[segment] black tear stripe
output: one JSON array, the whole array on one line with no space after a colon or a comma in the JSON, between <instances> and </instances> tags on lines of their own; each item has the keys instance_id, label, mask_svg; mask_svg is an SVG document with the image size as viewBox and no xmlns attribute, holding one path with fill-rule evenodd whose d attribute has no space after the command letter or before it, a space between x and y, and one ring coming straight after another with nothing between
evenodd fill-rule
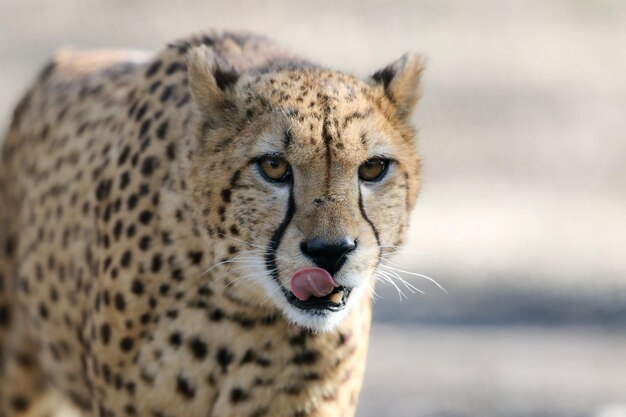
<instances>
[{"instance_id":1,"label":"black tear stripe","mask_svg":"<svg viewBox=\"0 0 626 417\"><path fill-rule=\"evenodd\" d=\"M265 264L272 277L283 291L284 293L286 290L280 282L276 264L276 260L275 253L279 246L282 238L287 228L293 217L295 210L295 203L293 193L293 184L291 184L289 191L289 196L288 200L287 211L283 220L272 236L265 256Z\"/></svg>"},{"instance_id":2,"label":"black tear stripe","mask_svg":"<svg viewBox=\"0 0 626 417\"><path fill-rule=\"evenodd\" d=\"M379 249L379 253L377 261L377 266L380 261L382 254L382 248L380 244L380 237L378 231L372 221L368 217L365 211L363 203L362 194L360 186L359 187L359 208L362 216L365 220L370 226L373 232Z\"/></svg>"}]
</instances>

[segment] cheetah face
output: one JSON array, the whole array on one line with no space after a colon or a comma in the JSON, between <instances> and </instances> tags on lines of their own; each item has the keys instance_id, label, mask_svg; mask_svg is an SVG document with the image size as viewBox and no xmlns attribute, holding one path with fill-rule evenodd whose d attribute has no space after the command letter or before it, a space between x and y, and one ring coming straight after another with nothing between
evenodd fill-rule
<instances>
[{"instance_id":1,"label":"cheetah face","mask_svg":"<svg viewBox=\"0 0 626 417\"><path fill-rule=\"evenodd\" d=\"M415 151L413 131L407 120L417 100L417 86L421 68L418 59L408 54L365 81L343 74L320 69L305 64L241 75L221 69L208 49L200 48L190 54L189 76L190 88L197 110L196 149L191 153L191 181L196 206L210 208L203 211L202 221L210 234L224 242L224 256L232 262L228 291L247 302L278 309L294 324L314 330L331 330L362 297L370 295L379 259L386 249L401 242L419 187L419 159Z\"/></svg>"}]
</instances>

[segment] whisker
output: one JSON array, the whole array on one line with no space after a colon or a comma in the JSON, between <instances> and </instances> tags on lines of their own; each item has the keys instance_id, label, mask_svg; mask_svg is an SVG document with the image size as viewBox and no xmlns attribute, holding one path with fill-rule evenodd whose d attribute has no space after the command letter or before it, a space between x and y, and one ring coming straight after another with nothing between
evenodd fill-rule
<instances>
[{"instance_id":1,"label":"whisker","mask_svg":"<svg viewBox=\"0 0 626 417\"><path fill-rule=\"evenodd\" d=\"M389 270L395 271L407 274L414 276L423 278L431 282L437 286L437 287L445 293L448 294L447 290L440 284L434 279L426 275L408 271L398 268L393 267L388 265L383 265L382 263L378 265L380 266L379 267ZM391 261L385 261L391 263L393 262Z\"/></svg>"},{"instance_id":2,"label":"whisker","mask_svg":"<svg viewBox=\"0 0 626 417\"><path fill-rule=\"evenodd\" d=\"M393 285L396 289L398 293L401 303L402 301L402 297L408 298L404 293L389 276L384 273L383 271L377 270L375 274L377 278L381 278L383 281L381 282L388 282Z\"/></svg>"},{"instance_id":3,"label":"whisker","mask_svg":"<svg viewBox=\"0 0 626 417\"><path fill-rule=\"evenodd\" d=\"M414 294L418 293L423 294L425 292L417 288L413 285L405 280L398 274L394 271L384 271L387 273L393 278L395 278L402 282L405 287Z\"/></svg>"}]
</instances>

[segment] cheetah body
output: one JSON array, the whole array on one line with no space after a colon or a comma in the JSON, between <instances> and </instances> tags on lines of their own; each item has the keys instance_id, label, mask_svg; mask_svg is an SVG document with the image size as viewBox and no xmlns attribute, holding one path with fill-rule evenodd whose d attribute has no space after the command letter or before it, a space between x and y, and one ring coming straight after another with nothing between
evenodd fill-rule
<instances>
[{"instance_id":1,"label":"cheetah body","mask_svg":"<svg viewBox=\"0 0 626 417\"><path fill-rule=\"evenodd\" d=\"M352 416L363 377L370 318L367 292L379 257L388 245L400 243L419 185L419 161L413 146L413 133L406 120L417 97L418 64L413 58L386 68L369 82L311 65L257 36L213 33L183 40L154 55L135 51L60 52L18 105L3 145L0 178L0 416L53 415L66 406L85 416L224 417ZM353 273L342 278L345 283L361 280L343 313L309 316L287 304L277 287L289 288L289 274L299 267L311 265L297 253L301 236L353 233L364 249L362 257L342 268ZM355 192L355 162L367 159L370 146L392 154L397 169L383 190L371 189ZM278 145L294 168L292 192L262 181L251 162L258 153L274 152Z\"/></svg>"}]
</instances>

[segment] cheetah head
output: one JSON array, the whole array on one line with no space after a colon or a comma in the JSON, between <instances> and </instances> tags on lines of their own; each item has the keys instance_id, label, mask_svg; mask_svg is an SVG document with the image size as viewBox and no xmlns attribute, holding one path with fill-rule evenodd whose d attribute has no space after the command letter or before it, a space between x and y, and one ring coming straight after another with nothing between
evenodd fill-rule
<instances>
[{"instance_id":1,"label":"cheetah head","mask_svg":"<svg viewBox=\"0 0 626 417\"><path fill-rule=\"evenodd\" d=\"M250 303L277 309L289 320L299 326L319 331L333 329L361 297L370 295L380 257L390 248L401 243L420 185L420 163L409 118L419 96L418 85L422 67L417 56L407 54L366 80L303 63L271 67L239 74L221 65L208 48L200 47L189 53L189 86L195 106L195 148L189 152L191 188L195 206L200 209L201 222L212 237L224 243L217 258L230 261L228 291Z\"/></svg>"}]
</instances>

